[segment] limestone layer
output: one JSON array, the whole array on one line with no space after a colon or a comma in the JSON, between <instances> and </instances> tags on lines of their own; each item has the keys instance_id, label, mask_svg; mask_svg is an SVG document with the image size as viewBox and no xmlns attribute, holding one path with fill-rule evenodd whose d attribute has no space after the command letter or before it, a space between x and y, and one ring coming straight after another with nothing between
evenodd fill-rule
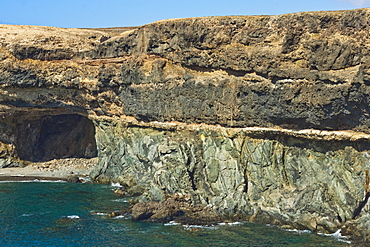
<instances>
[{"instance_id":1,"label":"limestone layer","mask_svg":"<svg viewBox=\"0 0 370 247\"><path fill-rule=\"evenodd\" d=\"M21 166L27 161L45 161L56 158L77 157L89 158L98 155L99 163L91 175L95 180L103 182L119 182L129 188L143 192L140 200L164 200L164 193L182 193L191 195L193 202L207 204L223 217L238 218L327 232L333 232L340 229L354 236L353 231L365 242L370 230L367 220L370 216L363 206L369 188L366 172L369 168L370 132L369 128L370 70L370 8L346 11L300 13L277 16L242 16L197 18L165 20L134 28L92 29L65 29L46 27L0 25L0 167Z\"/></svg>"}]
</instances>

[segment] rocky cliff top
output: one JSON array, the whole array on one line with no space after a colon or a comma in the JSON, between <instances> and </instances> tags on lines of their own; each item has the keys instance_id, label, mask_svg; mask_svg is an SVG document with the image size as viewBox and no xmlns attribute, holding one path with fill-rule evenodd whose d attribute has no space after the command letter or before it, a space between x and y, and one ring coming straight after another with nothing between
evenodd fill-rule
<instances>
[{"instance_id":1,"label":"rocky cliff top","mask_svg":"<svg viewBox=\"0 0 370 247\"><path fill-rule=\"evenodd\" d=\"M30 118L24 112L34 111L37 116L75 113L91 116L130 116L140 121L200 123L230 127L281 127L291 129L350 130L369 132L369 71L370 8L344 11L298 13L275 16L239 16L211 17L165 20L138 27L102 29L68 29L45 27L0 25L0 110L0 115L6 118L9 123L16 112L20 118Z\"/></svg>"}]
</instances>

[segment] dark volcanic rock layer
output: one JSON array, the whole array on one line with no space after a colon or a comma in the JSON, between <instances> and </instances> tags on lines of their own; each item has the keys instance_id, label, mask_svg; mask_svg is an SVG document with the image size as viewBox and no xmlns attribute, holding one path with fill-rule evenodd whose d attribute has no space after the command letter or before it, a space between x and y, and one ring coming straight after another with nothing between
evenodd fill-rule
<instances>
[{"instance_id":1,"label":"dark volcanic rock layer","mask_svg":"<svg viewBox=\"0 0 370 247\"><path fill-rule=\"evenodd\" d=\"M141 200L164 200L164 193L177 193L190 194L193 202L207 204L222 216L234 217L320 231L331 232L343 227L349 234L357 228L357 235L366 240L370 229L364 219L369 216L365 206L358 215L354 215L369 189L365 171L369 169L370 132L369 128L370 62L370 9L345 11L300 13L277 16L244 16L197 18L166 20L135 28L119 29L65 29L42 27L0 25L0 167L22 165L24 160L41 161L57 158L99 156L99 165L91 175L95 180L103 182L119 182L128 188L144 191Z\"/></svg>"}]
</instances>

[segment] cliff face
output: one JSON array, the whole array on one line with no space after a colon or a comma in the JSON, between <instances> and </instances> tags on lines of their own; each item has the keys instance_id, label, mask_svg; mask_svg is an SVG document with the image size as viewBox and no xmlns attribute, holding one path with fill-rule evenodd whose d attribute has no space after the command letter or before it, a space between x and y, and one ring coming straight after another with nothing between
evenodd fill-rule
<instances>
[{"instance_id":1,"label":"cliff face","mask_svg":"<svg viewBox=\"0 0 370 247\"><path fill-rule=\"evenodd\" d=\"M338 229L360 229L356 224L364 228L361 236L367 235L370 227L366 226L367 212L360 210L360 220L350 221L367 191L366 172L369 168L370 132L369 98L370 86L369 8L349 11L302 13L277 16L248 16L178 19L161 21L136 28L120 29L60 29L56 28L0 25L0 167L22 165L25 160L38 161L67 157L100 157L100 162L91 176L99 182L119 182L129 188L142 191L141 200L162 200L165 193L190 193L194 202L208 204L222 215L329 232Z\"/></svg>"},{"instance_id":2,"label":"cliff face","mask_svg":"<svg viewBox=\"0 0 370 247\"><path fill-rule=\"evenodd\" d=\"M195 126L180 130L175 126L145 128L141 127L130 127L120 124L113 126L101 122L97 127L97 136L101 158L99 167L92 175L100 182L117 181L127 188L139 189L143 187L148 188L140 200L164 200L163 190L171 194L175 193L190 194L195 202L209 205L222 216L233 218L238 218L281 225L290 225L296 228L325 232L341 228L342 224L353 218L353 213L364 193L363 178L369 156L368 152L363 150L370 144L368 140L353 142L346 140L339 141L319 139L306 140L294 132L287 135L265 129L259 131L248 129L211 128L206 126Z\"/></svg>"}]
</instances>

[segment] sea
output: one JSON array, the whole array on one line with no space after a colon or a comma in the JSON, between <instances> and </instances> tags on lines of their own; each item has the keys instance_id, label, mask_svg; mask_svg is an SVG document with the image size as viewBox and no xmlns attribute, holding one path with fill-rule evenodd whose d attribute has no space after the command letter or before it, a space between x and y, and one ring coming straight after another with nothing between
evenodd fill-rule
<instances>
[{"instance_id":1,"label":"sea","mask_svg":"<svg viewBox=\"0 0 370 247\"><path fill-rule=\"evenodd\" d=\"M208 227L180 225L172 222L165 224L132 221L129 215L114 217L109 217L108 213L129 208L130 197L119 197L112 192L116 188L112 185L94 184L90 183L76 184L61 182L47 182L33 181L31 182L0 182L0 246L28 246L100 246L184 246L287 246L348 246L348 240L342 237L339 232L331 235L319 235L308 231L284 230L276 226L251 223L247 222L223 223Z\"/></svg>"}]
</instances>

